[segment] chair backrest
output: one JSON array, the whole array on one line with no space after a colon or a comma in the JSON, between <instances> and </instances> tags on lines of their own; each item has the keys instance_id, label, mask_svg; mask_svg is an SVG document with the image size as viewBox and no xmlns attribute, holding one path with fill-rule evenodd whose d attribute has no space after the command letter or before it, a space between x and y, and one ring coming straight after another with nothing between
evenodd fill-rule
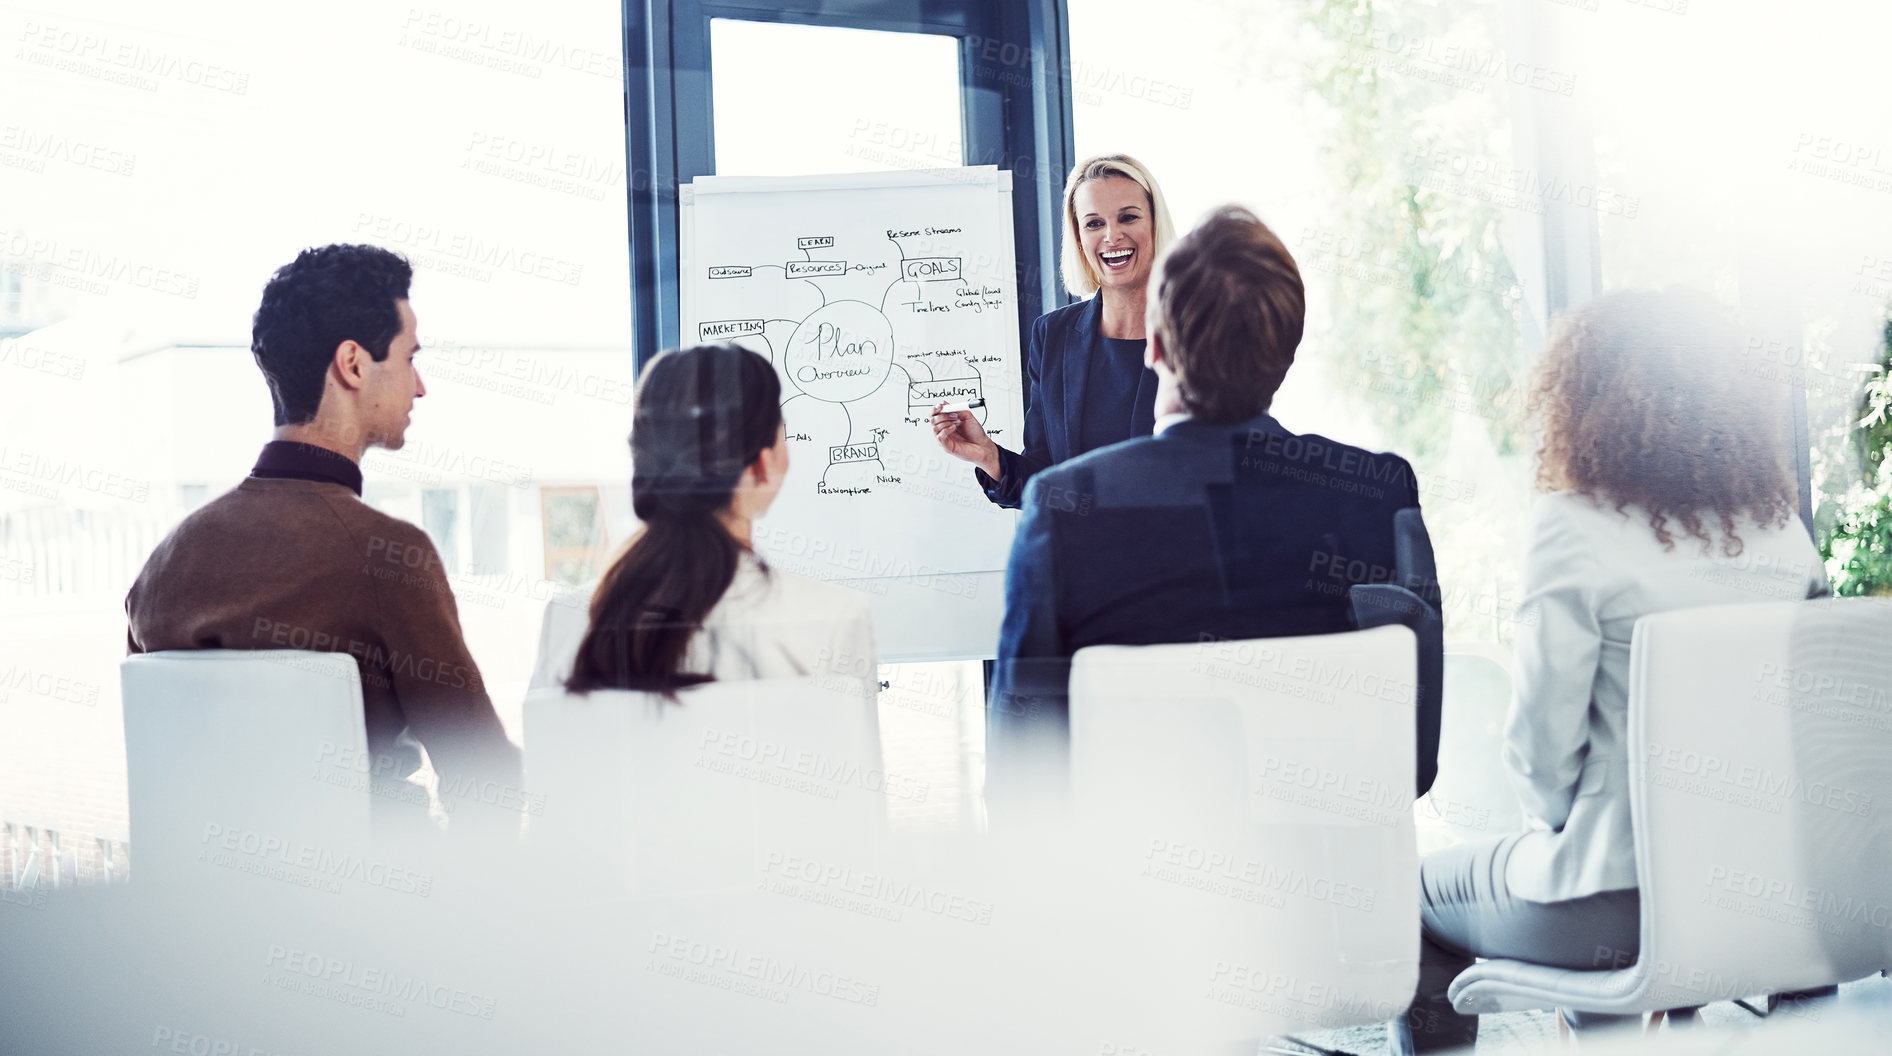
<instances>
[{"instance_id":1,"label":"chair backrest","mask_svg":"<svg viewBox=\"0 0 1892 1056\"><path fill-rule=\"evenodd\" d=\"M1513 696L1513 680L1509 667L1509 648L1492 643L1467 643L1444 655L1441 729L1451 729L1453 737L1440 741L1439 777L1419 809L1423 849L1425 820L1435 820L1455 833L1459 840L1482 840L1524 830L1524 818L1504 768L1497 762L1501 757L1506 722Z\"/></svg>"},{"instance_id":2,"label":"chair backrest","mask_svg":"<svg viewBox=\"0 0 1892 1056\"><path fill-rule=\"evenodd\" d=\"M1096 886L1122 902L1104 918L1127 929L1122 942L1137 954L1110 952L1106 970L1138 980L1104 988L1118 1000L1110 1013L1162 1048L1178 1024L1191 1023L1189 1044L1219 1047L1274 1033L1382 1021L1404 1010L1417 980L1417 860L1412 806L1415 768L1416 637L1408 627L1391 625L1337 635L1084 649L1074 659L1070 707L1073 803L1080 822L1101 833Z\"/></svg>"},{"instance_id":3,"label":"chair backrest","mask_svg":"<svg viewBox=\"0 0 1892 1056\"><path fill-rule=\"evenodd\" d=\"M1892 604L1864 599L1712 607L1659 614L1638 620L1632 643L1629 706L1630 788L1642 906L1640 985L1650 990L1645 1007L1672 1007L1738 996L1815 987L1870 975L1892 964L1892 681Z\"/></svg>"},{"instance_id":4,"label":"chair backrest","mask_svg":"<svg viewBox=\"0 0 1892 1056\"><path fill-rule=\"evenodd\" d=\"M349 654L286 651L201 650L159 652L130 656L121 667L133 879L137 882L198 882L244 872L280 871L298 862L323 863L363 852L369 837L371 763L368 758L358 665Z\"/></svg>"},{"instance_id":5,"label":"chair backrest","mask_svg":"<svg viewBox=\"0 0 1892 1056\"><path fill-rule=\"evenodd\" d=\"M714 682L683 690L675 698L630 691L596 691L584 696L544 689L528 695L524 709L527 783L543 803L543 814L531 819L532 838L553 860L612 890L641 896L704 895L751 890L789 866L857 864L864 845L884 830L888 797L924 795L927 789L882 767L874 700L861 694L858 682L832 686L800 679Z\"/></svg>"}]
</instances>

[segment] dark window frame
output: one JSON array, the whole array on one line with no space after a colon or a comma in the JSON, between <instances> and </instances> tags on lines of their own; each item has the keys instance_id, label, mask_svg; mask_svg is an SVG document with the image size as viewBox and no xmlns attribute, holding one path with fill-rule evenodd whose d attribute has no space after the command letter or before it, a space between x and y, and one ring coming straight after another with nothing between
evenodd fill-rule
<instances>
[{"instance_id":1,"label":"dark window frame","mask_svg":"<svg viewBox=\"0 0 1892 1056\"><path fill-rule=\"evenodd\" d=\"M1063 184L1074 158L1067 0L624 0L625 109L633 351L639 368L659 351L679 344L678 224L677 187L715 171L710 23L715 18L952 36L959 40L964 164L994 164L1012 173L1021 350L1037 315L1070 301L1057 277Z\"/></svg>"}]
</instances>

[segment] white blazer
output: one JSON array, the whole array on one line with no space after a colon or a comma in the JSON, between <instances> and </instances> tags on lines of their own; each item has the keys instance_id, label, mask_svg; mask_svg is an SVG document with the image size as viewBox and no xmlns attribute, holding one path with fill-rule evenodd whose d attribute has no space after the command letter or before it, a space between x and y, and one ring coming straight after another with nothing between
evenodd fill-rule
<instances>
[{"instance_id":1,"label":"white blazer","mask_svg":"<svg viewBox=\"0 0 1892 1056\"><path fill-rule=\"evenodd\" d=\"M878 686L877 659L867 597L857 592L770 567L766 574L754 552L743 551L733 582L705 619L701 630L690 640L683 670L711 675L721 682L814 676L852 682L871 701ZM593 586L549 602L543 616L540 646L529 689L559 687L569 677L588 626Z\"/></svg>"},{"instance_id":2,"label":"white blazer","mask_svg":"<svg viewBox=\"0 0 1892 1056\"><path fill-rule=\"evenodd\" d=\"M1571 492L1544 495L1534 504L1518 630L1516 691L1506 725L1503 756L1529 827L1510 854L1506 880L1512 896L1548 903L1637 886L1628 790L1627 691L1632 630L1639 616L1670 610L1714 605L1802 599L1828 593L1826 574L1804 524L1796 515L1784 527L1762 528L1746 517L1735 522L1743 548L1738 557L1721 556L1717 519L1703 519L1718 541L1711 554L1671 520L1672 549L1663 549L1644 510L1631 505L1622 513Z\"/></svg>"}]
</instances>

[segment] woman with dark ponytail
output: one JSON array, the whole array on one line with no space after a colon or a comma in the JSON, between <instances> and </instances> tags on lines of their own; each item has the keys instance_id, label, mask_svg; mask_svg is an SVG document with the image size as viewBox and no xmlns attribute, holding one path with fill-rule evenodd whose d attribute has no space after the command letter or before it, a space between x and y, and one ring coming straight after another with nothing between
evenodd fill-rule
<instances>
[{"instance_id":1,"label":"woman with dark ponytail","mask_svg":"<svg viewBox=\"0 0 1892 1056\"><path fill-rule=\"evenodd\" d=\"M854 592L768 567L752 547L752 523L766 512L782 485L788 463L779 379L767 358L727 343L664 352L647 364L638 387L631 437L633 511L643 526L592 591L588 612L567 603L548 604L533 688L562 685L573 693L607 688L667 692L703 682L835 674L871 687L876 663L866 599Z\"/></svg>"}]
</instances>

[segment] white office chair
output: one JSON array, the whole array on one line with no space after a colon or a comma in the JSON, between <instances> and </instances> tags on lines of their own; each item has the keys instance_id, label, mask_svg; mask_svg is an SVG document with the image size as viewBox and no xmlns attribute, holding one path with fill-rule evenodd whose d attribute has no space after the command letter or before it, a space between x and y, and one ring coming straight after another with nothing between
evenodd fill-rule
<instances>
[{"instance_id":1,"label":"white office chair","mask_svg":"<svg viewBox=\"0 0 1892 1056\"><path fill-rule=\"evenodd\" d=\"M881 765L875 702L861 694L858 680L827 686L807 679L713 682L680 691L672 701L656 694L601 690L583 696L539 689L524 704L527 784L545 807L531 822L531 837L544 854L611 890L642 896L708 895L753 890L790 859L856 862L866 843L884 830L888 797L927 793Z\"/></svg>"},{"instance_id":2,"label":"white office chair","mask_svg":"<svg viewBox=\"0 0 1892 1056\"><path fill-rule=\"evenodd\" d=\"M863 694L860 680L719 681L682 690L672 699L644 692L535 690L523 704L527 787L544 807L529 823L533 857L564 878L560 914L597 939L596 979L610 980L581 1030L602 1045L631 1043L641 1051L739 1051L810 1046L867 1051L887 1048L890 1039L863 1040L857 1030L887 1024L885 1011L835 1000L780 981L835 974L889 983L893 962L874 943L908 939L903 957L926 959L911 947L914 933L835 907L877 877L876 855L889 797L927 792L882 766L874 699ZM760 974L766 964L775 975L753 978L723 971L725 953Z\"/></svg>"},{"instance_id":3,"label":"white office chair","mask_svg":"<svg viewBox=\"0 0 1892 1056\"><path fill-rule=\"evenodd\" d=\"M1892 604L1863 599L1703 608L1644 617L1633 632L1629 702L1629 776L1641 909L1640 956L1633 965L1577 972L1506 960L1486 960L1459 975L1448 992L1456 1009L1476 1013L1564 1007L1586 1012L1633 1013L1698 1006L1711 1001L1814 988L1865 977L1892 965L1892 751Z\"/></svg>"},{"instance_id":4,"label":"white office chair","mask_svg":"<svg viewBox=\"0 0 1892 1056\"><path fill-rule=\"evenodd\" d=\"M1420 808L1422 849L1425 838L1424 823L1431 820L1434 829L1459 841L1484 839L1523 830L1523 816L1505 773L1492 762L1501 757L1503 729L1513 693L1511 672L1494 654L1509 651L1493 645L1454 647L1444 658L1444 686L1441 728L1451 733L1440 742L1438 778Z\"/></svg>"},{"instance_id":5,"label":"white office chair","mask_svg":"<svg viewBox=\"0 0 1892 1056\"><path fill-rule=\"evenodd\" d=\"M1100 973L1075 987L1085 1030L1098 1033L1097 1043L1157 1051L1253 1051L1257 1038L1385 1020L1403 1011L1416 985L1418 956L1417 863L1412 805L1415 768L1416 640L1405 626L1385 626L1352 633L1264 640L1082 649L1074 658L1070 704L1072 807L1094 858L1072 882L1070 913L1094 956L1059 950L1059 979L1071 979L1083 963Z\"/></svg>"},{"instance_id":6,"label":"white office chair","mask_svg":"<svg viewBox=\"0 0 1892 1056\"><path fill-rule=\"evenodd\" d=\"M202 882L278 866L307 847L313 855L361 853L369 837L371 764L368 760L358 665L350 654L291 651L201 650L159 652L130 656L121 667L132 854L135 882Z\"/></svg>"}]
</instances>

